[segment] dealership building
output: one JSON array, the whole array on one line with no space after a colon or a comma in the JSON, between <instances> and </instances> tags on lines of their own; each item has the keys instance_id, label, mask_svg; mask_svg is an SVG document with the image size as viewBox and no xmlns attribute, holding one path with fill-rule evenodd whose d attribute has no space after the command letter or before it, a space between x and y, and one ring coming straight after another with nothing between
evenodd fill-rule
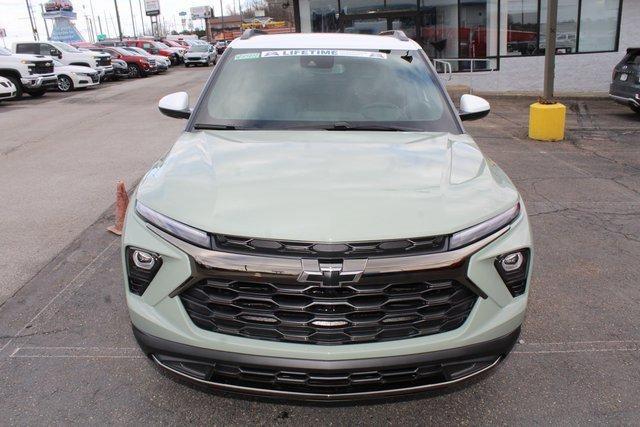
<instances>
[{"instance_id":1,"label":"dealership building","mask_svg":"<svg viewBox=\"0 0 640 427\"><path fill-rule=\"evenodd\" d=\"M421 45L440 70L452 70L451 83L468 85L475 91L538 92L542 90L547 6L546 0L294 0L294 14L297 30L303 32L337 32L367 34L376 34L385 30L401 30ZM556 75L556 92L607 92L613 68L623 56L627 47L640 47L640 0L559 0L558 13Z\"/></svg>"}]
</instances>

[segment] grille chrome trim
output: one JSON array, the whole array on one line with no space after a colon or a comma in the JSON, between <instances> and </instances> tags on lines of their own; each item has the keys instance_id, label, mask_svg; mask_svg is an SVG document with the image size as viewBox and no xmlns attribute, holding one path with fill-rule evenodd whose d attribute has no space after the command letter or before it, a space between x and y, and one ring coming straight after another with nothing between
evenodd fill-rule
<instances>
[{"instance_id":1,"label":"grille chrome trim","mask_svg":"<svg viewBox=\"0 0 640 427\"><path fill-rule=\"evenodd\" d=\"M259 277L263 274L275 274L298 278L304 271L303 263L300 258L269 256L259 256L222 252L200 248L183 241L163 231L149 223L145 223L148 229L192 257L195 263L206 269L237 272L241 272L248 276ZM464 263L466 259L503 235L510 229L512 225L508 225L493 234L465 247L452 251L421 255L392 257L386 258L368 258L364 274L379 274L397 272L407 272L454 267ZM169 295L172 297L178 294L174 291ZM480 291L482 297L487 298L485 293Z\"/></svg>"}]
</instances>

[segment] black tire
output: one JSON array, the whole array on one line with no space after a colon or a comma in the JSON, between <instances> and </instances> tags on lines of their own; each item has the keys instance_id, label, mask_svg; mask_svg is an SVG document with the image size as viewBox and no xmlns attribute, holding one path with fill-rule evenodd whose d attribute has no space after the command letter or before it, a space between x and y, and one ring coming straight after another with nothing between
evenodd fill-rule
<instances>
[{"instance_id":1,"label":"black tire","mask_svg":"<svg viewBox=\"0 0 640 427\"><path fill-rule=\"evenodd\" d=\"M631 110L638 114L640 114L640 106L632 105L630 105Z\"/></svg>"},{"instance_id":2,"label":"black tire","mask_svg":"<svg viewBox=\"0 0 640 427\"><path fill-rule=\"evenodd\" d=\"M73 82L71 78L65 75L59 75L58 78L58 90L62 92L69 92L73 90L74 86Z\"/></svg>"},{"instance_id":3,"label":"black tire","mask_svg":"<svg viewBox=\"0 0 640 427\"><path fill-rule=\"evenodd\" d=\"M128 64L129 75L128 73L129 78L138 78L142 77L142 74L140 68L135 64Z\"/></svg>"},{"instance_id":4,"label":"black tire","mask_svg":"<svg viewBox=\"0 0 640 427\"><path fill-rule=\"evenodd\" d=\"M190 64L186 63L184 64L185 68L188 68L192 65Z\"/></svg>"},{"instance_id":5,"label":"black tire","mask_svg":"<svg viewBox=\"0 0 640 427\"><path fill-rule=\"evenodd\" d=\"M40 88L42 89L37 89L26 91L31 97L35 98L39 98L43 96L46 92L46 89Z\"/></svg>"},{"instance_id":6,"label":"black tire","mask_svg":"<svg viewBox=\"0 0 640 427\"><path fill-rule=\"evenodd\" d=\"M13 76L10 75L6 75L2 77L4 77L11 81L16 88L16 95L14 99L19 99L22 97L23 93L23 88L21 83L19 79Z\"/></svg>"}]
</instances>

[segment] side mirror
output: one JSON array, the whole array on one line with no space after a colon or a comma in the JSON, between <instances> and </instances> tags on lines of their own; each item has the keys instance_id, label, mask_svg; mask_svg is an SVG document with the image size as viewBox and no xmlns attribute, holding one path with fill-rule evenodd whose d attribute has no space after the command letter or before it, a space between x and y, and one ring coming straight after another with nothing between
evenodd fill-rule
<instances>
[{"instance_id":1,"label":"side mirror","mask_svg":"<svg viewBox=\"0 0 640 427\"><path fill-rule=\"evenodd\" d=\"M185 92L177 92L165 96L160 100L158 106L161 113L167 116L174 118L188 119L191 114L191 110L189 107L189 95Z\"/></svg>"},{"instance_id":2,"label":"side mirror","mask_svg":"<svg viewBox=\"0 0 640 427\"><path fill-rule=\"evenodd\" d=\"M50 51L50 56L60 58L58 59L62 58L62 52L57 49L53 48Z\"/></svg>"},{"instance_id":3,"label":"side mirror","mask_svg":"<svg viewBox=\"0 0 640 427\"><path fill-rule=\"evenodd\" d=\"M460 106L459 115L461 120L464 121L475 120L480 119L488 115L490 111L490 104L484 99L480 97L468 94L463 94L460 100Z\"/></svg>"}]
</instances>

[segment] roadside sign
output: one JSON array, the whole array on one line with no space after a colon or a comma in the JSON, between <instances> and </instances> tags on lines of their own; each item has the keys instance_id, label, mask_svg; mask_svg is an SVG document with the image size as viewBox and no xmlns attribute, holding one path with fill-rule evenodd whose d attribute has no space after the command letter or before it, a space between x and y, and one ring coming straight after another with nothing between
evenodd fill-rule
<instances>
[{"instance_id":1,"label":"roadside sign","mask_svg":"<svg viewBox=\"0 0 640 427\"><path fill-rule=\"evenodd\" d=\"M192 19L207 19L213 17L213 11L211 7L209 6L201 6L197 7L194 7L190 8L191 15Z\"/></svg>"},{"instance_id":2,"label":"roadside sign","mask_svg":"<svg viewBox=\"0 0 640 427\"><path fill-rule=\"evenodd\" d=\"M106 35L104 34L98 34L97 36L97 40L100 41L102 41L106 40Z\"/></svg>"},{"instance_id":3,"label":"roadside sign","mask_svg":"<svg viewBox=\"0 0 640 427\"><path fill-rule=\"evenodd\" d=\"M145 0L145 11L147 16L155 16L160 14L160 9L159 0Z\"/></svg>"}]
</instances>

